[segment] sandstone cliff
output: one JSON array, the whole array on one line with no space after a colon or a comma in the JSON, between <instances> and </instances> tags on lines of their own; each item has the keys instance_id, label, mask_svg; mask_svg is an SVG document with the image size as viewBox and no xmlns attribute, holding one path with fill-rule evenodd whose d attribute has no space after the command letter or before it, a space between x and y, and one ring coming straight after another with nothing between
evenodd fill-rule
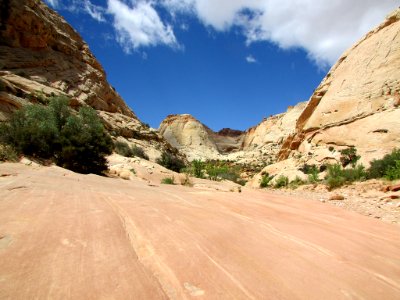
<instances>
[{"instance_id":1,"label":"sandstone cliff","mask_svg":"<svg viewBox=\"0 0 400 300\"><path fill-rule=\"evenodd\" d=\"M173 150L157 132L144 126L107 81L105 72L80 36L62 17L45 5L42 1L32 0L5 0L1 2L0 25L0 121L6 120L14 110L28 104L43 101L44 97L52 95L65 95L71 98L71 105L77 107L84 105L88 105L96 109L103 120L106 127L114 137L121 137L148 149L151 159L159 156L161 150Z\"/></svg>"},{"instance_id":2,"label":"sandstone cliff","mask_svg":"<svg viewBox=\"0 0 400 300\"><path fill-rule=\"evenodd\" d=\"M295 133L288 136L284 142L279 154L279 163L267 167L262 171L272 174L280 174L289 175L290 179L300 174L298 170L304 163L320 165L324 163L333 163L339 160L340 154L339 150L352 146L356 147L357 151L361 156L360 162L367 166L373 158L380 158L394 148L400 147L400 8L388 16L382 24L370 32L346 52L342 56L332 68L311 97L296 123ZM253 180L253 185L258 186L260 175Z\"/></svg>"},{"instance_id":3,"label":"sandstone cliff","mask_svg":"<svg viewBox=\"0 0 400 300\"><path fill-rule=\"evenodd\" d=\"M365 162L380 156L396 147L400 146L400 112L399 108L400 102L400 10L396 10L378 27L367 34L364 38L343 54L339 61L335 64L311 97L306 108L297 121L295 135L289 137L285 142L280 153L280 159L285 159L298 153L305 155L310 152L315 159L320 162L332 157L327 148L336 149L351 146L355 146Z\"/></svg>"},{"instance_id":4,"label":"sandstone cliff","mask_svg":"<svg viewBox=\"0 0 400 300\"><path fill-rule=\"evenodd\" d=\"M243 132L225 128L216 133L189 114L168 116L160 125L159 131L170 144L179 149L188 156L189 160L198 159L206 160L213 159L233 160L239 163L244 163L254 165L261 165L274 161L280 149L283 142L289 135L294 133L297 119L302 112L307 103L303 102L289 108L287 112L264 119L261 123Z\"/></svg>"}]
</instances>

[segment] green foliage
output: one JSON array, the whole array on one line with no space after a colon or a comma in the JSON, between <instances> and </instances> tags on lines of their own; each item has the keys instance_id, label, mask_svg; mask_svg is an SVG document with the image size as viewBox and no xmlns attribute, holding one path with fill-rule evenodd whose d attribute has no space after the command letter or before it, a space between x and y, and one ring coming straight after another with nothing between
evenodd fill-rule
<instances>
[{"instance_id":1,"label":"green foliage","mask_svg":"<svg viewBox=\"0 0 400 300\"><path fill-rule=\"evenodd\" d=\"M185 165L184 161L177 157L169 153L165 152L163 152L161 157L156 160L157 163L165 167L166 168L176 172L180 172L184 167L185 169Z\"/></svg>"},{"instance_id":2,"label":"green foliage","mask_svg":"<svg viewBox=\"0 0 400 300\"><path fill-rule=\"evenodd\" d=\"M394 168L396 168L396 162L400 160L400 149L395 149L389 154L385 155L382 159L374 160L372 161L369 169L368 170L368 178L381 178L386 176L388 171Z\"/></svg>"},{"instance_id":3,"label":"green foliage","mask_svg":"<svg viewBox=\"0 0 400 300\"><path fill-rule=\"evenodd\" d=\"M56 159L57 164L68 169L81 173L91 173L100 174L107 169L107 162L105 156L112 153L112 141L110 137L104 129L103 125L94 110L88 107L82 107L77 115L71 115L66 121L66 123L60 131L61 151L57 154Z\"/></svg>"},{"instance_id":4,"label":"green foliage","mask_svg":"<svg viewBox=\"0 0 400 300\"><path fill-rule=\"evenodd\" d=\"M0 145L0 161L7 161L14 162L18 160L18 156L17 152L10 146L8 145Z\"/></svg>"},{"instance_id":5,"label":"green foliage","mask_svg":"<svg viewBox=\"0 0 400 300\"><path fill-rule=\"evenodd\" d=\"M116 141L114 144L114 149L116 153L120 155L125 157L129 157L133 156L132 154L132 150L130 146L125 142L120 141Z\"/></svg>"},{"instance_id":6,"label":"green foliage","mask_svg":"<svg viewBox=\"0 0 400 300\"><path fill-rule=\"evenodd\" d=\"M385 174L385 178L389 180L395 180L400 179L400 160L396 160L395 162L395 166L391 166L386 170Z\"/></svg>"},{"instance_id":7,"label":"green foliage","mask_svg":"<svg viewBox=\"0 0 400 300\"><path fill-rule=\"evenodd\" d=\"M205 164L200 160L193 160L191 163L191 171L193 176L197 178L204 178Z\"/></svg>"},{"instance_id":8,"label":"green foliage","mask_svg":"<svg viewBox=\"0 0 400 300\"><path fill-rule=\"evenodd\" d=\"M287 177L283 175L282 175L280 176L279 176L275 183L274 187L277 188L287 187L289 183L289 181L288 177Z\"/></svg>"},{"instance_id":9,"label":"green foliage","mask_svg":"<svg viewBox=\"0 0 400 300\"><path fill-rule=\"evenodd\" d=\"M351 147L341 150L340 151L341 155L340 160L341 162L343 167L345 167L350 164L351 164L352 167L355 167L357 162L361 157L358 154L357 156L357 151L355 147Z\"/></svg>"},{"instance_id":10,"label":"green foliage","mask_svg":"<svg viewBox=\"0 0 400 300\"><path fill-rule=\"evenodd\" d=\"M103 125L94 110L88 107L82 107L76 115L68 106L68 99L61 97L53 97L48 99L49 106L45 106L37 104L27 106L15 112L9 122L0 126L0 135L2 142L11 146L19 153L39 158L52 159L59 165L74 171L82 173L93 173L100 174L107 169L105 156L111 153L112 147L112 141L104 129Z\"/></svg>"},{"instance_id":11,"label":"green foliage","mask_svg":"<svg viewBox=\"0 0 400 300\"><path fill-rule=\"evenodd\" d=\"M265 172L267 173L263 174L261 179L260 186L261 188L265 188L269 186L270 181L274 178L274 176L270 176L269 173Z\"/></svg>"},{"instance_id":12,"label":"green foliage","mask_svg":"<svg viewBox=\"0 0 400 300\"><path fill-rule=\"evenodd\" d=\"M233 165L226 161L220 161L214 160L212 161L208 161L205 166L205 169L209 179L216 181L223 180L227 180L232 181L241 185L245 185L246 181L240 178L241 167L237 165Z\"/></svg>"},{"instance_id":13,"label":"green foliage","mask_svg":"<svg viewBox=\"0 0 400 300\"><path fill-rule=\"evenodd\" d=\"M352 182L365 180L367 174L363 165L358 165L353 168L347 169L343 169L340 164L335 164L333 165L329 165L327 169L326 184L330 190L336 188L340 187L347 183L352 183Z\"/></svg>"},{"instance_id":14,"label":"green foliage","mask_svg":"<svg viewBox=\"0 0 400 300\"><path fill-rule=\"evenodd\" d=\"M29 105L15 112L8 123L5 124L1 127L0 132L3 142L13 146L13 147L17 152L36 157L45 158L50 158L53 156L55 143L59 137L59 132L56 125L56 119L52 110L47 107L40 105Z\"/></svg>"},{"instance_id":15,"label":"green foliage","mask_svg":"<svg viewBox=\"0 0 400 300\"><path fill-rule=\"evenodd\" d=\"M174 185L174 177L166 177L161 180L161 184L165 184Z\"/></svg>"},{"instance_id":16,"label":"green foliage","mask_svg":"<svg viewBox=\"0 0 400 300\"><path fill-rule=\"evenodd\" d=\"M114 144L114 148L116 152L117 153L123 156L128 157L140 157L147 160L150 158L148 156L141 147L135 145L131 146L129 146L126 142L116 141Z\"/></svg>"},{"instance_id":17,"label":"green foliage","mask_svg":"<svg viewBox=\"0 0 400 300\"><path fill-rule=\"evenodd\" d=\"M289 187L293 189L294 189L300 186L305 184L306 182L303 180L298 176L296 176L296 178L289 183Z\"/></svg>"}]
</instances>

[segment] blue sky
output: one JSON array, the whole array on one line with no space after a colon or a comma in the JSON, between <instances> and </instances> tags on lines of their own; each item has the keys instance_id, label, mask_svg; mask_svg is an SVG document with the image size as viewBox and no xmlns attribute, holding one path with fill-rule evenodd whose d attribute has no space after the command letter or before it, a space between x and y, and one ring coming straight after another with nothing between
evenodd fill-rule
<instances>
[{"instance_id":1,"label":"blue sky","mask_svg":"<svg viewBox=\"0 0 400 300\"><path fill-rule=\"evenodd\" d=\"M46 0L48 4L60 13L81 35L106 71L108 80L142 121L156 128L168 114L190 113L215 131L225 127L244 130L259 123L264 117L286 111L287 107L308 99L326 73L342 52L380 22L390 11L398 6L393 0L321 0L317 2L309 0L99 0Z\"/></svg>"}]
</instances>

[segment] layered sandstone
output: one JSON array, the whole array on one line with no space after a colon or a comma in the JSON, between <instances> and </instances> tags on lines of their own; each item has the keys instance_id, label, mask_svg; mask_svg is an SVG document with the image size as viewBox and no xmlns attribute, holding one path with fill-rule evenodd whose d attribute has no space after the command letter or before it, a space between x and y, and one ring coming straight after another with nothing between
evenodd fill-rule
<instances>
[{"instance_id":1,"label":"layered sandstone","mask_svg":"<svg viewBox=\"0 0 400 300\"><path fill-rule=\"evenodd\" d=\"M175 151L155 130L151 130L140 121L115 90L107 81L105 72L88 47L77 32L59 15L45 5L42 1L32 0L9 0L1 2L0 42L0 121L6 120L14 110L30 103L43 102L44 98L53 95L64 95L70 97L72 107L88 105L96 109L110 133L115 137L120 137L131 143L138 144L146 149L151 159L158 157L162 151Z\"/></svg>"},{"instance_id":2,"label":"layered sandstone","mask_svg":"<svg viewBox=\"0 0 400 300\"><path fill-rule=\"evenodd\" d=\"M373 30L346 52L332 68L311 97L306 108L297 121L295 134L286 140L280 152L280 160L296 155L307 155L311 153L312 158L321 163L325 160L336 158L337 150L351 146L355 146L362 158L362 162L367 163L372 159L379 157L395 148L400 146L400 112L399 107L400 101L400 9L394 12L379 26ZM327 151L329 147L332 151Z\"/></svg>"},{"instance_id":3,"label":"layered sandstone","mask_svg":"<svg viewBox=\"0 0 400 300\"><path fill-rule=\"evenodd\" d=\"M346 52L331 69L309 100L305 108L298 118L295 125L295 132L286 138L279 152L279 162L266 167L248 184L258 188L262 174L283 175L288 176L290 180L304 176L300 169L305 163L319 165L340 162L340 150L350 147L355 147L361 158L359 162L367 166L371 160L380 158L394 149L400 147L400 21L400 8L388 16L386 20L375 29L370 32Z\"/></svg>"},{"instance_id":4,"label":"layered sandstone","mask_svg":"<svg viewBox=\"0 0 400 300\"><path fill-rule=\"evenodd\" d=\"M239 163L261 164L274 161L284 140L291 134L295 133L295 127L297 119L307 103L303 102L291 107L284 113L266 118L259 124L245 131L234 130L227 128L215 132L192 116L187 114L181 115L173 115L169 116L160 124L159 131L170 144L179 149L191 159L215 159L234 160Z\"/></svg>"}]
</instances>

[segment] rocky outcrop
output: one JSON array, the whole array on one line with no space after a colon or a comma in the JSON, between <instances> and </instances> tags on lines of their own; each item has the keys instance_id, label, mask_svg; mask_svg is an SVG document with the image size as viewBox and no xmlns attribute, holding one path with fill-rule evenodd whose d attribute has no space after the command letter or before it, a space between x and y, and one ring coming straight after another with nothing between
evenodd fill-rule
<instances>
[{"instance_id":1,"label":"rocky outcrop","mask_svg":"<svg viewBox=\"0 0 400 300\"><path fill-rule=\"evenodd\" d=\"M242 131L225 128L217 132L215 132L190 115L170 115L160 124L159 131L170 144L179 149L188 156L189 159L216 159L231 160L241 163L256 165L260 165L274 161L279 151L283 141L291 134L295 133L295 127L297 119L305 107L306 103L302 102L293 107L289 107L288 111L284 113L264 119L260 124L251 128L246 131Z\"/></svg>"},{"instance_id":2,"label":"rocky outcrop","mask_svg":"<svg viewBox=\"0 0 400 300\"><path fill-rule=\"evenodd\" d=\"M400 8L394 12L379 26L367 34L364 38L343 54L339 61L335 64L311 97L304 111L297 121L295 134L287 138L279 154L280 161L295 156L307 156L307 160L313 160L317 163L322 163L326 160L337 159L339 149L351 146L355 146L362 158L362 163L367 164L371 159L380 157L394 148L400 146L400 107Z\"/></svg>"},{"instance_id":3,"label":"rocky outcrop","mask_svg":"<svg viewBox=\"0 0 400 300\"><path fill-rule=\"evenodd\" d=\"M1 2L0 25L0 121L6 120L14 110L30 103L43 102L46 97L53 95L65 95L71 99L71 106L76 107L88 105L96 109L110 133L115 137L125 138L128 142L138 144L146 149L151 159L158 157L162 151L175 151L156 131L149 128L140 121L115 90L107 81L105 72L80 36L62 17L45 5L42 1L34 0L5 0Z\"/></svg>"},{"instance_id":4,"label":"rocky outcrop","mask_svg":"<svg viewBox=\"0 0 400 300\"><path fill-rule=\"evenodd\" d=\"M298 118L295 125L295 132L287 137L283 143L278 155L279 162L266 167L248 185L258 187L262 174L279 175L287 176L290 180L304 176L299 170L305 163L319 165L339 162L341 155L339 151L349 147L355 147L361 158L359 162L367 166L371 160L380 158L400 146L400 8L388 16L382 24L373 30L347 51L343 55L332 68L311 97L303 111Z\"/></svg>"}]
</instances>

